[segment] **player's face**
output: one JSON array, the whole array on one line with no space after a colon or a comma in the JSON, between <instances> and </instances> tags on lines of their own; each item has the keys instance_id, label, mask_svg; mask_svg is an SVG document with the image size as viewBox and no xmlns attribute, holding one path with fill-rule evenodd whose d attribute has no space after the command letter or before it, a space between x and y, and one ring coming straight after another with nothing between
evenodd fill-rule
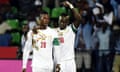
<instances>
[{"instance_id":1,"label":"player's face","mask_svg":"<svg viewBox=\"0 0 120 72\"><path fill-rule=\"evenodd\" d=\"M47 14L43 14L42 13L41 18L40 22L41 20L41 25L47 26L49 22L49 15Z\"/></svg>"},{"instance_id":2,"label":"player's face","mask_svg":"<svg viewBox=\"0 0 120 72\"><path fill-rule=\"evenodd\" d=\"M59 22L59 27L62 29L66 28L67 24L68 26L69 21L68 17L61 17L60 24Z\"/></svg>"}]
</instances>

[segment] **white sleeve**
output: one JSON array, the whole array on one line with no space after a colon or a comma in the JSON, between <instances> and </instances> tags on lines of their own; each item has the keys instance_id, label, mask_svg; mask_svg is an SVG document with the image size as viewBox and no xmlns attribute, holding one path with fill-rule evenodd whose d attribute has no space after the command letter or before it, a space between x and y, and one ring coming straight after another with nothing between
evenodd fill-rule
<instances>
[{"instance_id":1,"label":"white sleeve","mask_svg":"<svg viewBox=\"0 0 120 72\"><path fill-rule=\"evenodd\" d=\"M27 40L24 47L23 54L23 68L26 68L29 56L30 53L32 49L32 32L28 32L27 36Z\"/></svg>"}]
</instances>

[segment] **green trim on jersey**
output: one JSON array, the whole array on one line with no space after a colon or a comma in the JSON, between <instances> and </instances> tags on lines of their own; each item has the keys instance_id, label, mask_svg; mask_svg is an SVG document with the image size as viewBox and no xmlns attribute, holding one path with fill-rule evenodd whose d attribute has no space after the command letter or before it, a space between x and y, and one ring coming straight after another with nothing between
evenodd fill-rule
<instances>
[{"instance_id":1,"label":"green trim on jersey","mask_svg":"<svg viewBox=\"0 0 120 72\"><path fill-rule=\"evenodd\" d=\"M53 45L57 45L56 46L60 45L59 39L58 38L54 38Z\"/></svg>"},{"instance_id":2,"label":"green trim on jersey","mask_svg":"<svg viewBox=\"0 0 120 72\"><path fill-rule=\"evenodd\" d=\"M77 31L77 29L72 23L71 27L73 32L76 33Z\"/></svg>"}]
</instances>

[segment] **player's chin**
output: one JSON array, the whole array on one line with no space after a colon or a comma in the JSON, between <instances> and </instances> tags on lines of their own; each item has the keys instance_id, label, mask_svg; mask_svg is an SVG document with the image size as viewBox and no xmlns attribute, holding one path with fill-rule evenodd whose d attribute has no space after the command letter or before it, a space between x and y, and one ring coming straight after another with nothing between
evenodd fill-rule
<instances>
[{"instance_id":1,"label":"player's chin","mask_svg":"<svg viewBox=\"0 0 120 72\"><path fill-rule=\"evenodd\" d=\"M47 22L46 24L45 22L44 26L48 26Z\"/></svg>"}]
</instances>

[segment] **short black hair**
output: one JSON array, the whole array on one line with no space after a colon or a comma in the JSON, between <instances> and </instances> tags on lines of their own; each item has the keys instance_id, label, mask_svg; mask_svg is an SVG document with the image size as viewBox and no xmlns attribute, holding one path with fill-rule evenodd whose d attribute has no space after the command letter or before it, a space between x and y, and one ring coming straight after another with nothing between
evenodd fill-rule
<instances>
[{"instance_id":1,"label":"short black hair","mask_svg":"<svg viewBox=\"0 0 120 72\"><path fill-rule=\"evenodd\" d=\"M45 14L49 15L48 12L44 11L40 12L39 16L40 14L39 18L41 18L41 16Z\"/></svg>"},{"instance_id":2,"label":"short black hair","mask_svg":"<svg viewBox=\"0 0 120 72\"><path fill-rule=\"evenodd\" d=\"M68 16L68 14L64 13L63 13L59 16Z\"/></svg>"},{"instance_id":3,"label":"short black hair","mask_svg":"<svg viewBox=\"0 0 120 72\"><path fill-rule=\"evenodd\" d=\"M47 14L49 13L45 11L41 11L43 12L40 12L40 14Z\"/></svg>"}]
</instances>

